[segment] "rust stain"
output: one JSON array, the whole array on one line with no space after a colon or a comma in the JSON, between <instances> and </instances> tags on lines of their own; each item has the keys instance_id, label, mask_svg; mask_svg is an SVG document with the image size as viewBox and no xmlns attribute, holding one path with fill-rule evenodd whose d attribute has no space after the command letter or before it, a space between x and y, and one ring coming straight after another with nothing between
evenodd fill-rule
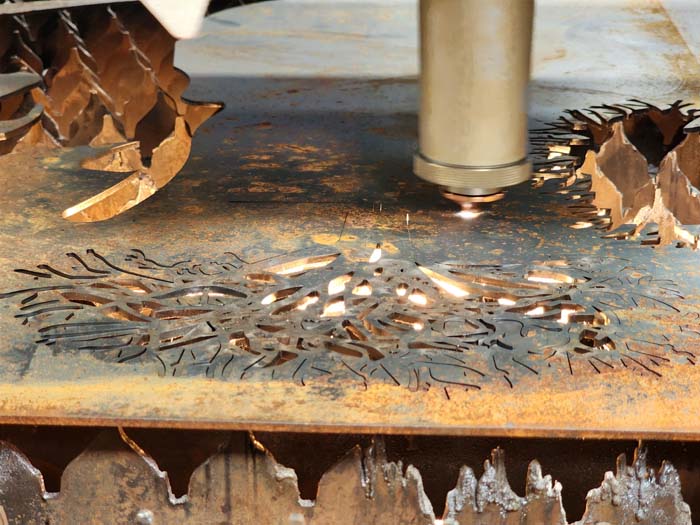
<instances>
[{"instance_id":1,"label":"rust stain","mask_svg":"<svg viewBox=\"0 0 700 525\"><path fill-rule=\"evenodd\" d=\"M353 242L358 240L358 237L356 235L348 234L344 234L340 238L337 233L320 233L318 234L313 234L311 238L317 244L329 246L334 245L339 242Z\"/></svg>"},{"instance_id":2,"label":"rust stain","mask_svg":"<svg viewBox=\"0 0 700 525\"><path fill-rule=\"evenodd\" d=\"M653 0L643 7L644 12L659 18L653 20L639 20L639 25L643 30L660 40L684 50L682 53L673 53L666 58L673 68L676 77L679 81L679 87L696 93L700 87L700 63L690 49L660 0ZM638 11L640 8L628 7L630 11ZM696 102L700 99L696 98L692 100Z\"/></svg>"},{"instance_id":3,"label":"rust stain","mask_svg":"<svg viewBox=\"0 0 700 525\"><path fill-rule=\"evenodd\" d=\"M209 380L192 378L185 381L137 376L120 378L117 383L107 378L70 384L49 382L0 385L0 419L3 423L84 425L89 424L125 424L153 427L241 429L282 431L296 429L300 425L314 432L373 432L419 434L484 435L656 439L700 439L700 425L693 416L700 411L700 373L692 367L679 367L667 370L666 380L674 382L677 395L669 397L654 395L658 388L658 378L626 373L611 374L606 381L592 382L582 376L573 376L555 384L535 379L516 396L506 395L508 387L497 387L477 393L454 390L448 400L441 390L432 390L415 393L385 384L370 384L367 389L315 384L304 388L282 382L220 383L214 391ZM221 404L221 399L237 399L236 403ZM284 403L271 405L276 399L285 399ZM122 393L114 397L115 387Z\"/></svg>"}]
</instances>

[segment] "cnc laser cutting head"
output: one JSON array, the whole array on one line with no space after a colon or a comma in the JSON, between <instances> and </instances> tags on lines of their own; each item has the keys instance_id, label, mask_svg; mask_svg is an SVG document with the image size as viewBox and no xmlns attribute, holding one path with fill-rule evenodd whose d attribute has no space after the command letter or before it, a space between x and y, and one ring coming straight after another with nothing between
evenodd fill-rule
<instances>
[{"instance_id":1,"label":"cnc laser cutting head","mask_svg":"<svg viewBox=\"0 0 700 525\"><path fill-rule=\"evenodd\" d=\"M445 196L466 208L482 203L493 202L503 195L503 189L530 179L532 169L527 157L527 101L534 8L534 0L420 0L420 44L421 72L420 76L419 145L414 157L414 171L418 176L439 186ZM210 0L188 0L173 7L172 0L139 0L174 38L191 38L198 34ZM153 194L152 188L139 193L138 200L131 197L129 181L69 209L63 216L72 220L104 220L130 208ZM2 4L0 14L13 15L84 5L109 3L109 0L45 0ZM41 82L42 63L33 74L13 77L24 79L27 89ZM173 158L163 155L169 166L183 166L186 156L173 163ZM212 114L221 107L212 103L207 110L200 105L199 109ZM169 168L170 176L161 178L161 187L178 172ZM31 117L38 120L45 110L39 106ZM116 82L114 90L132 89Z\"/></svg>"},{"instance_id":2,"label":"cnc laser cutting head","mask_svg":"<svg viewBox=\"0 0 700 525\"><path fill-rule=\"evenodd\" d=\"M419 177L439 185L447 197L464 204L474 197L482 198L500 193L502 189L524 182L531 177L531 165L527 158L527 88L529 77L534 0L420 0L421 58L419 132L419 146L414 158L414 171Z\"/></svg>"}]
</instances>

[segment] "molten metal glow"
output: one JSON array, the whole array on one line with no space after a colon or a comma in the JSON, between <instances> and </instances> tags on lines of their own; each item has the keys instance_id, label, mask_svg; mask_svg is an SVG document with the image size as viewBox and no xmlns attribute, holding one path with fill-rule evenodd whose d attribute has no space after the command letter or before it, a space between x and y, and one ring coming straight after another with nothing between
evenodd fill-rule
<instances>
[{"instance_id":1,"label":"molten metal glow","mask_svg":"<svg viewBox=\"0 0 700 525\"><path fill-rule=\"evenodd\" d=\"M277 299L276 294L272 293L263 298L261 302L263 305L267 305L272 303L276 301Z\"/></svg>"},{"instance_id":2,"label":"molten metal glow","mask_svg":"<svg viewBox=\"0 0 700 525\"><path fill-rule=\"evenodd\" d=\"M367 281L363 281L363 282L352 290L352 294L360 296L370 296L372 293L372 287Z\"/></svg>"},{"instance_id":3,"label":"molten metal glow","mask_svg":"<svg viewBox=\"0 0 700 525\"><path fill-rule=\"evenodd\" d=\"M471 220L481 215L483 212L468 209L464 209L456 213L456 216L461 218L465 220Z\"/></svg>"},{"instance_id":4,"label":"molten metal glow","mask_svg":"<svg viewBox=\"0 0 700 525\"><path fill-rule=\"evenodd\" d=\"M316 295L310 295L301 299L299 303L296 307L297 310L302 310L302 311L306 310L307 307L319 301L319 297Z\"/></svg>"},{"instance_id":5,"label":"molten metal glow","mask_svg":"<svg viewBox=\"0 0 700 525\"><path fill-rule=\"evenodd\" d=\"M419 306L423 306L427 305L428 301L426 295L418 290L413 290L408 297L409 301L410 301Z\"/></svg>"},{"instance_id":6,"label":"molten metal glow","mask_svg":"<svg viewBox=\"0 0 700 525\"><path fill-rule=\"evenodd\" d=\"M576 313L576 310L572 309L567 309L565 308L561 310L561 316L559 320L557 321L561 324L568 324L570 321L570 316L575 313Z\"/></svg>"},{"instance_id":7,"label":"molten metal glow","mask_svg":"<svg viewBox=\"0 0 700 525\"><path fill-rule=\"evenodd\" d=\"M550 152L550 155L555 154L559 155L550 156L549 158L555 158L565 154L567 155L571 153L571 146L565 145L553 145L548 147Z\"/></svg>"},{"instance_id":8,"label":"molten metal glow","mask_svg":"<svg viewBox=\"0 0 700 525\"><path fill-rule=\"evenodd\" d=\"M552 284L557 284L561 282L559 280L547 277L535 276L531 276L527 278L528 280L534 282Z\"/></svg>"},{"instance_id":9,"label":"molten metal glow","mask_svg":"<svg viewBox=\"0 0 700 525\"><path fill-rule=\"evenodd\" d=\"M185 297L199 297L204 295L204 292L198 291L200 292L191 292L186 294ZM209 292L207 295L210 297L223 297L225 294L217 292ZM137 293L146 293L142 290L133 290Z\"/></svg>"},{"instance_id":10,"label":"molten metal glow","mask_svg":"<svg viewBox=\"0 0 700 525\"><path fill-rule=\"evenodd\" d=\"M330 281L328 285L328 295L335 295L344 291L347 283L351 280L352 276L348 274L334 278Z\"/></svg>"},{"instance_id":11,"label":"molten metal glow","mask_svg":"<svg viewBox=\"0 0 700 525\"><path fill-rule=\"evenodd\" d=\"M278 275L291 275L305 272L309 270L321 268L327 266L337 258L339 254L331 254L333 255L315 256L274 266L267 270Z\"/></svg>"},{"instance_id":12,"label":"molten metal glow","mask_svg":"<svg viewBox=\"0 0 700 525\"><path fill-rule=\"evenodd\" d=\"M452 296L459 298L464 297L469 295L469 291L462 286L458 281L451 279L425 267L419 266L419 269L426 275L440 288Z\"/></svg>"},{"instance_id":13,"label":"molten metal glow","mask_svg":"<svg viewBox=\"0 0 700 525\"><path fill-rule=\"evenodd\" d=\"M325 306L321 317L334 317L342 315L345 313L345 304L344 300L340 299L329 302Z\"/></svg>"},{"instance_id":14,"label":"molten metal glow","mask_svg":"<svg viewBox=\"0 0 700 525\"><path fill-rule=\"evenodd\" d=\"M538 306L526 312L526 315L530 316L534 316L541 315L545 313L545 310L543 306Z\"/></svg>"},{"instance_id":15,"label":"molten metal glow","mask_svg":"<svg viewBox=\"0 0 700 525\"><path fill-rule=\"evenodd\" d=\"M575 279L568 275L560 273L538 272L531 272L526 275L527 280L533 282L549 284L563 284L561 283L571 284L575 282Z\"/></svg>"}]
</instances>

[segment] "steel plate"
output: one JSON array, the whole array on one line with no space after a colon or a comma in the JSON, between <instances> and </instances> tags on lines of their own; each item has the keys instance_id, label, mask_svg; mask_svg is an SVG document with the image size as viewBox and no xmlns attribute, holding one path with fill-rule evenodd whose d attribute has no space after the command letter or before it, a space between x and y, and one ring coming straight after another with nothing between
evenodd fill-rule
<instances>
[{"instance_id":1,"label":"steel plate","mask_svg":"<svg viewBox=\"0 0 700 525\"><path fill-rule=\"evenodd\" d=\"M227 109L200 128L186 169L155 197L108 222L75 224L63 221L59 211L117 181L119 175L91 172L78 167L90 148L25 152L0 158L3 186L0 196L0 418L1 422L422 433L700 438L700 372L696 366L700 337L698 253L688 249L650 248L632 240L604 239L596 228L576 229L568 203L552 181L539 188L521 185L474 217L458 216L456 208L410 172L416 129L415 6L407 1L382 4L279 2L224 11L208 19L202 39L179 46L179 65L193 75L192 98L224 101ZM564 1L539 11L533 95L533 128L565 109L639 96L653 102L692 98L700 67L663 9L643 3L631 9L606 1L593 28L592 14ZM605 65L613 55L620 63L613 77ZM656 76L637 83L641 66ZM615 38L623 25L628 41ZM598 34L598 49L589 43Z\"/></svg>"}]
</instances>

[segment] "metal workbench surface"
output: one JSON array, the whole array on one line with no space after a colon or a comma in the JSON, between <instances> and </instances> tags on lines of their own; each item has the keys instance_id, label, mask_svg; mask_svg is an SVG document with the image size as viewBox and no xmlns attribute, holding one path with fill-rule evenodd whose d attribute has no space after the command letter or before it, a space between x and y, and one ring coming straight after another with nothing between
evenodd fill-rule
<instances>
[{"instance_id":1,"label":"metal workbench surface","mask_svg":"<svg viewBox=\"0 0 700 525\"><path fill-rule=\"evenodd\" d=\"M569 205L553 180L541 187L520 186L478 216L466 218L411 172L417 109L415 4L398 1L378 4L335 2L277 2L227 10L207 19L202 38L178 44L177 64L193 77L188 96L226 102L225 110L202 126L194 139L191 159L176 179L150 200L107 222L76 224L63 220L59 211L119 180L119 174L94 173L79 167L86 148L15 153L0 158L0 294L0 422L417 433L700 438L700 370L695 366L700 345L700 254L688 248L644 246L637 241L607 239L595 228L575 228ZM648 2L603 2L594 14L584 6L551 0L538 5L532 93L532 127L538 127L567 108L619 102L634 95L657 103L693 98L700 82L700 65L662 5Z\"/></svg>"}]
</instances>

